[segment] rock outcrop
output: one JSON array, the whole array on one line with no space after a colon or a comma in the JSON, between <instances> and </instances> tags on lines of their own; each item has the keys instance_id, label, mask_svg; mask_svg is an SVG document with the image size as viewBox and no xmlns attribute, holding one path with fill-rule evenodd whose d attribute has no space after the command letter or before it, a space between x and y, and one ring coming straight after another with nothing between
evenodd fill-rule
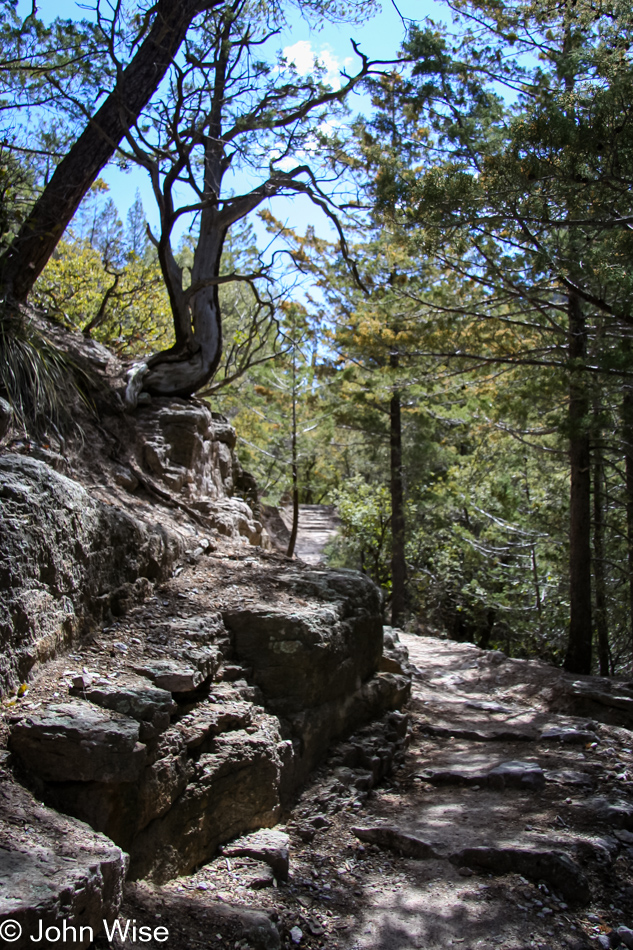
<instances>
[{"instance_id":1,"label":"rock outcrop","mask_svg":"<svg viewBox=\"0 0 633 950\"><path fill-rule=\"evenodd\" d=\"M50 928L62 929L64 920L75 931L67 930L66 939L54 929L49 932L51 946L85 948L92 944L94 938L102 929L104 920L110 924L116 917L121 903L123 884L127 867L127 856L103 835L96 833L84 823L59 814L40 804L21 786L6 780L0 787L0 919L3 923L2 938L6 945L18 948L32 947L35 939ZM46 938L39 945L47 945Z\"/></svg>"},{"instance_id":2,"label":"rock outcrop","mask_svg":"<svg viewBox=\"0 0 633 950\"><path fill-rule=\"evenodd\" d=\"M160 603L168 617L161 625L156 612L149 633L140 625L127 632L122 620L109 669L67 672L71 695L10 717L10 748L14 762L45 802L86 821L130 853L130 876L161 882L198 866L234 836L275 825L298 789L334 740L343 738L402 704L409 694L410 678L380 671L383 638L379 592L368 579L347 571L308 571L281 565L271 557L265 564L243 566L244 584L225 585L222 609L173 618L170 600ZM373 736L341 750L341 764L361 771L374 783L389 770L395 749L405 741L406 719L388 724L379 742ZM227 563L210 554L206 562L219 570ZM249 604L243 604L247 578ZM352 773L352 782L368 781Z\"/></svg>"},{"instance_id":3,"label":"rock outcrop","mask_svg":"<svg viewBox=\"0 0 633 950\"><path fill-rule=\"evenodd\" d=\"M142 596L149 583L167 577L184 548L183 539L163 527L151 526L123 511L97 501L78 483L57 472L43 461L12 454L0 455L0 694L26 679L32 667L71 643L85 628L88 621L98 621L113 608L116 613L124 600Z\"/></svg>"},{"instance_id":4,"label":"rock outcrop","mask_svg":"<svg viewBox=\"0 0 633 950\"><path fill-rule=\"evenodd\" d=\"M234 495L247 479L234 453L235 432L225 420L202 403L157 399L131 417L113 417L109 423L127 449L123 458L100 460L100 478L113 489L99 498L58 468L70 471L70 465L62 456L31 446L29 455L7 452L0 455L0 695L27 679L32 666L56 654L92 626L142 600L153 583L169 577L179 561L196 559L212 546L217 536L239 543L259 545L264 541L263 529L247 503ZM142 494L152 499L152 506L135 501ZM178 519L161 511L161 504L178 513Z\"/></svg>"},{"instance_id":5,"label":"rock outcrop","mask_svg":"<svg viewBox=\"0 0 633 950\"><path fill-rule=\"evenodd\" d=\"M263 538L263 526L255 519L251 506L236 494L252 495L251 476L244 472L235 454L236 432L224 417L211 411L204 403L191 400L157 398L137 409L134 418L134 440L130 448L130 455L136 466L148 474L200 516L210 531L220 536L235 539L244 538L253 545L261 545Z\"/></svg>"},{"instance_id":6,"label":"rock outcrop","mask_svg":"<svg viewBox=\"0 0 633 950\"><path fill-rule=\"evenodd\" d=\"M115 916L129 856L129 878L164 882L207 861L232 838L246 861L262 857L271 866L253 872L260 887L289 873L280 833L260 831L274 827L330 744L343 738L340 785L359 797L386 773L406 740L406 719L384 717L407 699L411 687L405 657L391 635L389 662L383 661L382 599L372 582L356 572L311 570L265 551L267 537L249 502L257 503L252 479L235 458L235 432L225 419L197 401L150 399L128 415L117 404L117 360L91 345L110 386L100 421L81 417L92 451L70 455L18 439L0 457L0 695L13 692L4 714L13 773L3 803L39 829L37 848L29 835L10 847L8 833L1 841L0 921L14 917L29 934L40 916L45 926L59 927L64 915L87 930L68 945L88 946L88 932ZM377 739L362 732L367 723L383 718ZM272 923L263 943L272 946L280 939ZM9 888L3 905L1 886Z\"/></svg>"}]
</instances>

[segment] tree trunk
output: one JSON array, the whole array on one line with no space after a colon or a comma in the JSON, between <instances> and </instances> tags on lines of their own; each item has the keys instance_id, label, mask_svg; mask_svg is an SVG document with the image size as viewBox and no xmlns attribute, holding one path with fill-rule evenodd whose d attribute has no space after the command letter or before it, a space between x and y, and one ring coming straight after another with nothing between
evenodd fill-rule
<instances>
[{"instance_id":1,"label":"tree trunk","mask_svg":"<svg viewBox=\"0 0 633 950\"><path fill-rule=\"evenodd\" d=\"M591 673L592 647L591 554L591 480L589 428L588 424L589 404L586 384L582 372L582 364L586 356L587 333L581 302L576 293L570 292L568 300L569 332L569 354L572 365L570 385L569 409L570 445L570 548L569 557L570 579L570 621L568 649L564 664L566 670L579 674Z\"/></svg>"},{"instance_id":2,"label":"tree trunk","mask_svg":"<svg viewBox=\"0 0 633 950\"><path fill-rule=\"evenodd\" d=\"M604 523L603 488L604 467L600 448L596 447L594 454L593 474L594 542L595 621L598 644L598 656L601 676L610 676L610 660L606 600L606 593L604 569Z\"/></svg>"},{"instance_id":3,"label":"tree trunk","mask_svg":"<svg viewBox=\"0 0 633 950\"><path fill-rule=\"evenodd\" d=\"M535 603L537 614L541 643L545 642L545 634L543 618L543 612L539 578L537 556L535 542L530 545L531 555L531 560L532 574L535 597ZM525 461L524 474L526 497L528 508L531 509L531 499L526 456Z\"/></svg>"},{"instance_id":4,"label":"tree trunk","mask_svg":"<svg viewBox=\"0 0 633 950\"><path fill-rule=\"evenodd\" d=\"M631 631L631 649L633 654L633 386L625 383L621 408L622 433L625 461L625 485L627 540L627 550L629 593L629 624ZM625 337L622 342L622 347L628 358L626 362L630 362L631 343L629 338Z\"/></svg>"},{"instance_id":5,"label":"tree trunk","mask_svg":"<svg viewBox=\"0 0 633 950\"><path fill-rule=\"evenodd\" d=\"M296 406L296 346L293 340L292 377L292 440L291 444L292 460L292 494L293 516L291 532L288 547L286 553L288 557L293 557L297 538L299 522L299 499L298 476L297 443Z\"/></svg>"},{"instance_id":6,"label":"tree trunk","mask_svg":"<svg viewBox=\"0 0 633 950\"><path fill-rule=\"evenodd\" d=\"M631 626L631 643L633 652L633 388L625 388L622 405L623 434L625 457L626 522L627 526L628 567L629 581L629 622Z\"/></svg>"},{"instance_id":7,"label":"tree trunk","mask_svg":"<svg viewBox=\"0 0 633 950\"><path fill-rule=\"evenodd\" d=\"M188 397L203 387L214 375L222 355L222 326L218 287L213 281L219 275L225 232L217 228L207 238L204 245L206 252L203 267L197 267L195 261L192 273L192 287L198 286L202 288L189 299L178 286L170 295L172 309L175 315L176 343L171 349L157 353L147 361L149 370L144 377L143 390L154 396L173 397ZM173 289L173 274L171 280L161 262L166 282Z\"/></svg>"},{"instance_id":8,"label":"tree trunk","mask_svg":"<svg viewBox=\"0 0 633 950\"><path fill-rule=\"evenodd\" d=\"M190 23L199 11L217 6L220 0L158 0L152 26L131 62L121 74L113 90L89 122L84 131L58 166L0 263L0 281L4 295L18 302L24 302L90 187L102 169L112 157L119 142L138 117L165 75L185 36Z\"/></svg>"},{"instance_id":9,"label":"tree trunk","mask_svg":"<svg viewBox=\"0 0 633 950\"><path fill-rule=\"evenodd\" d=\"M221 359L222 339L221 317L217 287L212 286L197 294L193 302L193 326L187 344L156 354L147 363L149 370L144 377L142 390L154 396L187 398L205 385L213 376Z\"/></svg>"},{"instance_id":10,"label":"tree trunk","mask_svg":"<svg viewBox=\"0 0 633 950\"><path fill-rule=\"evenodd\" d=\"M393 626L400 626L404 618L406 573L404 499L402 469L402 437L400 393L395 389L390 402L390 468L392 547L391 567L392 585L391 620ZM391 366L395 369L398 365L398 356L394 354L391 358Z\"/></svg>"}]
</instances>

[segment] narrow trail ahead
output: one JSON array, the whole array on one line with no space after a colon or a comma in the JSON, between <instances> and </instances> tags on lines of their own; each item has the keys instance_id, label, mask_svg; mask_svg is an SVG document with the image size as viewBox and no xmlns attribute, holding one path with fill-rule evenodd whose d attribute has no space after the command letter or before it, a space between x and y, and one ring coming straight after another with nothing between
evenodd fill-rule
<instances>
[{"instance_id":1,"label":"narrow trail ahead","mask_svg":"<svg viewBox=\"0 0 633 950\"><path fill-rule=\"evenodd\" d=\"M340 526L340 520L333 505L306 505L299 505L299 524L295 552L297 557L308 564L317 565L323 562L324 552L325 547L335 536ZM287 508L281 511L283 520L290 532L292 524L292 510Z\"/></svg>"},{"instance_id":2,"label":"narrow trail ahead","mask_svg":"<svg viewBox=\"0 0 633 950\"><path fill-rule=\"evenodd\" d=\"M286 884L253 893L242 879L240 869L219 857L190 878L152 889L142 884L128 885L127 915L139 918L160 912L166 921L182 900L183 886L188 888L189 947L230 946L210 939L217 900L264 911L275 923L281 938L273 946L354 950L532 950L562 950L633 945L633 856L632 731L566 712L585 697L608 694L607 682L588 677L579 685L557 669L540 663L507 659L503 654L431 638L401 636L415 668L413 694L409 707L411 740L403 761L392 778L374 787L371 772L346 759L350 743L338 748L303 793L285 826L291 840L290 877ZM603 718L627 721L625 684ZM234 946L269 948L251 938Z\"/></svg>"}]
</instances>

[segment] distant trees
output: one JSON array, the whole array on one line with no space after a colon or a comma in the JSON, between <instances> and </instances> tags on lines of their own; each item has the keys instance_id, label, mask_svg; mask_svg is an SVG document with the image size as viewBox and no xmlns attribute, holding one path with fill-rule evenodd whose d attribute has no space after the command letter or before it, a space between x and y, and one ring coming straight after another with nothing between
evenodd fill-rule
<instances>
[{"instance_id":1,"label":"distant trees","mask_svg":"<svg viewBox=\"0 0 633 950\"><path fill-rule=\"evenodd\" d=\"M633 296L627 262L631 253L631 176L633 172L629 90L633 75L630 53L633 22L629 9L607 3L597 11L591 4L491 4L476 1L458 4L464 27L458 56L446 56L439 65L437 81L427 74L427 38L413 31L406 48L420 62L399 89L401 123L408 124L410 150L419 157L417 166L407 155L379 159L376 186L377 207L418 238L420 249L462 281L481 290L474 310L508 345L495 347L496 353L460 349L462 358L547 368L567 375L567 417L560 429L567 437L570 478L569 535L570 630L565 666L573 672L589 672L592 658L592 584L599 576L592 568L591 466L602 458L603 438L598 432L591 402L595 384L607 393L631 371L628 354ZM517 102L509 108L491 88L492 76L512 89ZM388 147L387 136L368 131L368 147ZM421 298L434 307L428 290Z\"/></svg>"},{"instance_id":2,"label":"distant trees","mask_svg":"<svg viewBox=\"0 0 633 950\"><path fill-rule=\"evenodd\" d=\"M378 498L389 472L387 409L396 397L400 403L408 608L434 618L458 636L563 658L571 672L589 672L596 645L603 674L630 661L633 649L631 601L632 528L631 377L631 196L630 85L633 78L631 12L618 4L493 5L482 1L456 4L462 23L457 41L413 29L406 45L402 68L374 83L375 117L356 125L356 148L349 146L373 207L373 230L360 235L354 250L363 289L353 287L334 251L328 265L314 263L327 304L319 307L339 359L331 358L336 421L358 433L359 450L341 497L350 517L347 549L356 564L370 565L368 538L383 548L375 563L384 572L385 546L393 545L398 503L393 494L389 519L376 535L354 528L352 495L371 523L369 481ZM317 242L293 239L296 253L319 254ZM390 592L400 583L392 567L383 583ZM508 103L499 95L500 83L511 89Z\"/></svg>"}]
</instances>

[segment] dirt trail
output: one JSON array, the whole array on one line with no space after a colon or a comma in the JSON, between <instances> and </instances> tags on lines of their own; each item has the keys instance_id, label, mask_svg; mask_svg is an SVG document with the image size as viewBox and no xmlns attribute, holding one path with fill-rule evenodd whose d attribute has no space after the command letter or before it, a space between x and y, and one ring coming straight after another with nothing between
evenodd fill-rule
<instances>
[{"instance_id":1,"label":"dirt trail","mask_svg":"<svg viewBox=\"0 0 633 950\"><path fill-rule=\"evenodd\" d=\"M161 917L170 927L170 950L199 947L274 947L252 935L222 930L217 904L260 909L276 923L283 947L336 948L343 950L438 950L453 947L463 950L577 950L587 947L633 946L633 934L619 928L633 926L633 798L631 792L633 732L549 710L562 707L567 677L548 665L505 658L502 654L436 639L402 636L416 670L410 707L411 741L403 763L393 777L370 791L346 786L340 754L316 774L284 826L291 838L291 871L288 883L253 892L240 865L219 857L191 877L178 879L163 887L130 884L124 913L137 919Z\"/></svg>"},{"instance_id":2,"label":"dirt trail","mask_svg":"<svg viewBox=\"0 0 633 950\"><path fill-rule=\"evenodd\" d=\"M309 505L305 504L299 506L299 524L295 552L297 557L306 563L313 565L323 564L325 546L333 539L340 526L340 520L337 515L335 506L321 504ZM279 509L283 520L289 532L292 526L292 508Z\"/></svg>"}]
</instances>

